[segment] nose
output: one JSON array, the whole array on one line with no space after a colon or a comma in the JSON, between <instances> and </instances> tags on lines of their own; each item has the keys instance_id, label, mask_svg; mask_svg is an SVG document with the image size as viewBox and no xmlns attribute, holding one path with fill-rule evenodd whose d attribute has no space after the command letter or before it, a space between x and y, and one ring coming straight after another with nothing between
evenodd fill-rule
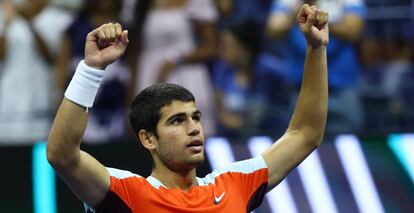
<instances>
[{"instance_id":1,"label":"nose","mask_svg":"<svg viewBox=\"0 0 414 213\"><path fill-rule=\"evenodd\" d=\"M188 131L190 136L195 136L200 134L201 130L202 126L201 128L201 123L198 121L194 120L191 118L190 117L188 127Z\"/></svg>"}]
</instances>

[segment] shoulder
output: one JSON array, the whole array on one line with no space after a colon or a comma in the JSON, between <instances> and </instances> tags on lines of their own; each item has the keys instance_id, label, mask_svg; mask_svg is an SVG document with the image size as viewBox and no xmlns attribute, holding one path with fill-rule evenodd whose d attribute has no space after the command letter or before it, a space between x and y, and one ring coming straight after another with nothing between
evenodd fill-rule
<instances>
[{"instance_id":1,"label":"shoulder","mask_svg":"<svg viewBox=\"0 0 414 213\"><path fill-rule=\"evenodd\" d=\"M116 197L119 197L129 205L134 201L134 197L140 197L142 194L143 188L147 188L150 186L145 178L139 175L126 170L123 170L114 168L110 168L106 167L107 170L110 176L110 186L109 193Z\"/></svg>"},{"instance_id":2,"label":"shoulder","mask_svg":"<svg viewBox=\"0 0 414 213\"><path fill-rule=\"evenodd\" d=\"M99 204L97 208L95 209L84 203L85 212L131 212L132 207L135 200L134 198L141 197L142 193L141 192L143 186L145 186L145 178L139 175L133 173L129 171L113 168L106 167L107 170L110 176L110 188L108 192L103 201Z\"/></svg>"},{"instance_id":3,"label":"shoulder","mask_svg":"<svg viewBox=\"0 0 414 213\"><path fill-rule=\"evenodd\" d=\"M145 178L137 174L130 172L130 171L106 167L108 168L106 168L110 176L110 191L118 192L131 191L139 192L146 180Z\"/></svg>"},{"instance_id":4,"label":"shoulder","mask_svg":"<svg viewBox=\"0 0 414 213\"><path fill-rule=\"evenodd\" d=\"M121 180L144 180L145 178L137 174L131 172L127 170L125 170L114 168L106 167L107 170L111 178L111 182L115 181L112 179Z\"/></svg>"},{"instance_id":5,"label":"shoulder","mask_svg":"<svg viewBox=\"0 0 414 213\"><path fill-rule=\"evenodd\" d=\"M232 176L233 177L239 175L246 176L254 176L258 175L263 176L267 178L267 166L262 156L257 157L237 162L212 170L214 171L204 177L199 179L199 183L202 185L214 184L216 179L220 177L220 178L224 178Z\"/></svg>"}]
</instances>

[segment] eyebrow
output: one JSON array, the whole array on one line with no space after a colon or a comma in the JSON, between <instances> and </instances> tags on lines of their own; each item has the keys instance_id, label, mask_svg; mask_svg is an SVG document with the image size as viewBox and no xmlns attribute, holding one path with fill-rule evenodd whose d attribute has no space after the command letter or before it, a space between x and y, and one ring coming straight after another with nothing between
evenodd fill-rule
<instances>
[{"instance_id":1,"label":"eyebrow","mask_svg":"<svg viewBox=\"0 0 414 213\"><path fill-rule=\"evenodd\" d=\"M187 115L186 113L182 112L175 114L171 116L166 120L168 122L166 123L170 123L173 120L177 118L184 117L188 116ZM197 110L195 110L192 114L192 116L197 115L201 117L202 115L201 111Z\"/></svg>"},{"instance_id":2,"label":"eyebrow","mask_svg":"<svg viewBox=\"0 0 414 213\"><path fill-rule=\"evenodd\" d=\"M202 116L202 114L200 110L197 110L193 112L192 115L197 115Z\"/></svg>"}]
</instances>

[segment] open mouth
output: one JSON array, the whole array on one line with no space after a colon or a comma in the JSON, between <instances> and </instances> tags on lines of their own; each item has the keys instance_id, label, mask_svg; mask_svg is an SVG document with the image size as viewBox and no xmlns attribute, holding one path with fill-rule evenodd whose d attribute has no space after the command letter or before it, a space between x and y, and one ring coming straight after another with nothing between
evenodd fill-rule
<instances>
[{"instance_id":1,"label":"open mouth","mask_svg":"<svg viewBox=\"0 0 414 213\"><path fill-rule=\"evenodd\" d=\"M187 147L189 149L195 152L201 152L203 149L203 142L200 140L194 140L188 144Z\"/></svg>"}]
</instances>

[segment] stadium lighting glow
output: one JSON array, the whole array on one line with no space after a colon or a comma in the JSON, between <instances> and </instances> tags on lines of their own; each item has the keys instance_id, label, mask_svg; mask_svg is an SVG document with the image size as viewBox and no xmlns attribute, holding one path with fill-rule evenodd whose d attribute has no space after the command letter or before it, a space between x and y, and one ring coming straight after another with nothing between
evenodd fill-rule
<instances>
[{"instance_id":1,"label":"stadium lighting glow","mask_svg":"<svg viewBox=\"0 0 414 213\"><path fill-rule=\"evenodd\" d=\"M285 179L281 182L274 188L266 194L266 198L272 212L295 213L297 212L293 197L289 188L288 184L287 179ZM255 157L261 154L274 143L269 137L252 137L248 142L248 147L250 152L253 157Z\"/></svg>"},{"instance_id":2,"label":"stadium lighting glow","mask_svg":"<svg viewBox=\"0 0 414 213\"><path fill-rule=\"evenodd\" d=\"M33 146L32 155L32 165L33 187L33 193L34 213L56 213L56 198L55 175L53 170L47 160L46 153L46 142L38 142Z\"/></svg>"},{"instance_id":3,"label":"stadium lighting glow","mask_svg":"<svg viewBox=\"0 0 414 213\"><path fill-rule=\"evenodd\" d=\"M365 213L372 213L370 212L383 213L384 211L380 199L365 159L357 137L353 135L341 135L336 138L335 145L338 151L340 159L345 171L345 173L350 183L350 186L360 212Z\"/></svg>"},{"instance_id":4,"label":"stadium lighting glow","mask_svg":"<svg viewBox=\"0 0 414 213\"><path fill-rule=\"evenodd\" d=\"M414 134L394 134L389 136L388 140L388 144L395 154L399 160L410 177L413 183L414 183L414 157L413 153L414 149Z\"/></svg>"},{"instance_id":5,"label":"stadium lighting glow","mask_svg":"<svg viewBox=\"0 0 414 213\"><path fill-rule=\"evenodd\" d=\"M226 138L216 137L212 137L214 138L209 138L206 142L205 146L207 155L208 155L211 167L214 169L221 166L226 165L235 161L234 155L229 142Z\"/></svg>"},{"instance_id":6,"label":"stadium lighting glow","mask_svg":"<svg viewBox=\"0 0 414 213\"><path fill-rule=\"evenodd\" d=\"M310 206L313 212L324 213L337 213L337 208L328 185L325 174L322 167L319 156L317 151L315 150L297 167L299 175L304 187L305 192L310 204Z\"/></svg>"}]
</instances>

